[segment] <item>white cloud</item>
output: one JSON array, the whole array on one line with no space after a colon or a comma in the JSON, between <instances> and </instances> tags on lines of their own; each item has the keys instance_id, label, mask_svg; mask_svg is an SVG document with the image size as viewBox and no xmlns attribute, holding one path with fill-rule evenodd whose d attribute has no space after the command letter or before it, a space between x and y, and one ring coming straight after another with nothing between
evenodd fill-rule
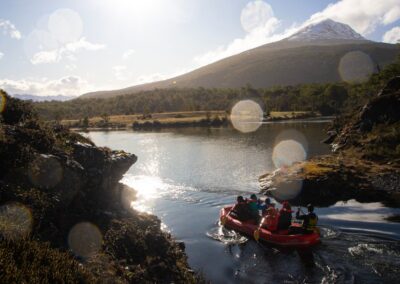
<instances>
[{"instance_id":1,"label":"white cloud","mask_svg":"<svg viewBox=\"0 0 400 284\"><path fill-rule=\"evenodd\" d=\"M50 80L46 79L38 80L34 80L24 79L18 80L0 79L0 88L11 94L26 94L48 96L60 95L75 96L80 95L86 92L90 89L94 89L88 84L88 82L77 76L68 76L55 80Z\"/></svg>"},{"instance_id":2,"label":"white cloud","mask_svg":"<svg viewBox=\"0 0 400 284\"><path fill-rule=\"evenodd\" d=\"M40 51L34 54L30 60L32 64L39 64L59 62L64 58L71 60L76 60L75 53L80 52L78 51L85 50L94 51L104 49L106 45L92 43L88 41L83 37L77 41L68 43L60 48L46 51Z\"/></svg>"},{"instance_id":3,"label":"white cloud","mask_svg":"<svg viewBox=\"0 0 400 284\"><path fill-rule=\"evenodd\" d=\"M387 43L400 43L400 26L396 27L395 27L388 31L384 34L382 40Z\"/></svg>"},{"instance_id":4,"label":"white cloud","mask_svg":"<svg viewBox=\"0 0 400 284\"><path fill-rule=\"evenodd\" d=\"M92 43L88 41L83 37L77 41L71 42L67 44L66 43L65 49L66 51L71 52L76 52L80 50L88 50L93 51L100 50L105 48L105 46L104 44L100 44Z\"/></svg>"},{"instance_id":5,"label":"white cloud","mask_svg":"<svg viewBox=\"0 0 400 284\"><path fill-rule=\"evenodd\" d=\"M264 1L257 0L248 3L242 11L241 16L241 22L243 29L247 32L244 37L235 39L230 43L195 57L194 60L198 66L203 66L219 60L268 43L280 40L289 36L304 27L312 23L321 21L327 18L350 25L355 30L365 36L374 31L378 25L388 25L400 19L400 0L382 0L371 2L371 0L341 0L336 3L329 4L325 9L312 15L308 20L301 24L295 24L282 32L276 33L281 21L274 16L272 7Z\"/></svg>"},{"instance_id":6,"label":"white cloud","mask_svg":"<svg viewBox=\"0 0 400 284\"><path fill-rule=\"evenodd\" d=\"M4 56L4 52L3 54L0 50L0 61Z\"/></svg>"},{"instance_id":7,"label":"white cloud","mask_svg":"<svg viewBox=\"0 0 400 284\"><path fill-rule=\"evenodd\" d=\"M53 50L51 51L41 51L37 53L34 54L30 61L31 61L32 64L39 64L57 62L60 60L59 51L60 50Z\"/></svg>"},{"instance_id":8,"label":"white cloud","mask_svg":"<svg viewBox=\"0 0 400 284\"><path fill-rule=\"evenodd\" d=\"M164 80L168 78L174 77L172 76L167 76L160 73L153 73L155 74L142 75L136 78L134 85L138 85L152 82Z\"/></svg>"},{"instance_id":9,"label":"white cloud","mask_svg":"<svg viewBox=\"0 0 400 284\"><path fill-rule=\"evenodd\" d=\"M181 69L175 72L168 74L156 73L144 75L142 75L138 77L134 80L133 85L137 85L159 81L168 79L176 77L194 70L196 68L184 68L186 69ZM179 85L179 82L176 83Z\"/></svg>"},{"instance_id":10,"label":"white cloud","mask_svg":"<svg viewBox=\"0 0 400 284\"><path fill-rule=\"evenodd\" d=\"M336 21L348 24L358 32L365 36L373 32L378 25L388 25L400 19L400 0L381 0L377 1L365 0L342 0L333 4L329 4L323 11L316 13L310 17L308 23L322 20L326 18L329 18Z\"/></svg>"},{"instance_id":11,"label":"white cloud","mask_svg":"<svg viewBox=\"0 0 400 284\"><path fill-rule=\"evenodd\" d=\"M15 25L10 22L10 21L2 19L0 19L0 30L2 30L4 34L5 34L15 39L21 39L22 36L21 35L20 31L16 29Z\"/></svg>"},{"instance_id":12,"label":"white cloud","mask_svg":"<svg viewBox=\"0 0 400 284\"><path fill-rule=\"evenodd\" d=\"M75 70L77 67L77 65L72 63L70 64L65 65L66 70L71 71Z\"/></svg>"},{"instance_id":13,"label":"white cloud","mask_svg":"<svg viewBox=\"0 0 400 284\"><path fill-rule=\"evenodd\" d=\"M234 39L232 42L225 46L221 46L216 49L201 55L195 57L194 60L200 67L210 63L239 53L252 48L274 41L284 38L288 34L288 30L280 34L274 34L280 25L280 21L275 17L271 6L264 1L256 0L247 4L242 11L240 20L243 28L247 33L243 38Z\"/></svg>"},{"instance_id":14,"label":"white cloud","mask_svg":"<svg viewBox=\"0 0 400 284\"><path fill-rule=\"evenodd\" d=\"M271 6L267 3L263 1L257 0L256 1L250 2L244 8L241 13L241 17L240 18L243 29L249 33L258 28L260 28L266 24L270 19L274 17L274 14Z\"/></svg>"},{"instance_id":15,"label":"white cloud","mask_svg":"<svg viewBox=\"0 0 400 284\"><path fill-rule=\"evenodd\" d=\"M41 25L48 26L40 29L35 29L25 38L24 45L26 54L32 64L39 64L60 62L63 59L67 59L71 61L77 60L76 55L78 52L83 50L92 51L100 50L105 48L105 44L92 43L82 36L83 24L79 14L71 9L59 9L52 13Z\"/></svg>"},{"instance_id":16,"label":"white cloud","mask_svg":"<svg viewBox=\"0 0 400 284\"><path fill-rule=\"evenodd\" d=\"M116 65L118 66L113 66L112 69L113 69L115 78L120 81L124 81L128 79L130 75L126 71L127 67L122 65Z\"/></svg>"},{"instance_id":17,"label":"white cloud","mask_svg":"<svg viewBox=\"0 0 400 284\"><path fill-rule=\"evenodd\" d=\"M127 50L123 53L122 58L125 60L129 59L136 51L134 49L131 49Z\"/></svg>"},{"instance_id":18,"label":"white cloud","mask_svg":"<svg viewBox=\"0 0 400 284\"><path fill-rule=\"evenodd\" d=\"M397 4L399 5L395 7L385 14L383 18L383 24L387 25L392 23L399 19L400 19L400 3Z\"/></svg>"}]
</instances>

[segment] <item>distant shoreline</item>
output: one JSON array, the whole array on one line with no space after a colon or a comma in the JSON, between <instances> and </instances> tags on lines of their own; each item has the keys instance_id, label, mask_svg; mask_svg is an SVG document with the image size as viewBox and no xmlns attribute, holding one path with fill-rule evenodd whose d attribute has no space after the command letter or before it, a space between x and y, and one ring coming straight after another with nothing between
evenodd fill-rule
<instances>
[{"instance_id":1,"label":"distant shoreline","mask_svg":"<svg viewBox=\"0 0 400 284\"><path fill-rule=\"evenodd\" d=\"M146 131L151 130L174 129L196 127L208 128L211 127L231 127L230 120L221 119L221 120L212 121L212 120L191 121L183 122L172 122L164 123L157 121L147 121L140 123L128 125L115 125L111 124L107 126L101 127L70 127L71 130L78 131L120 131L127 130ZM334 118L334 116L315 116L311 117L301 117L283 118L268 120L263 120L261 124L286 123L296 123L300 122L309 123L323 123L332 121Z\"/></svg>"}]
</instances>

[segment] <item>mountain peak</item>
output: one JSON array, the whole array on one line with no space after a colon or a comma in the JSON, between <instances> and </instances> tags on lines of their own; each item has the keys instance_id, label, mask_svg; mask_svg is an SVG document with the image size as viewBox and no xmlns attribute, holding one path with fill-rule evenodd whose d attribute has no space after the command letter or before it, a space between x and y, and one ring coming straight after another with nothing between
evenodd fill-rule
<instances>
[{"instance_id":1,"label":"mountain peak","mask_svg":"<svg viewBox=\"0 0 400 284\"><path fill-rule=\"evenodd\" d=\"M317 23L313 23L301 29L297 32L291 36L286 39L292 41L302 41L325 40L329 40L333 39L340 40L367 40L352 29L349 25L337 22L330 19L326 19Z\"/></svg>"}]
</instances>

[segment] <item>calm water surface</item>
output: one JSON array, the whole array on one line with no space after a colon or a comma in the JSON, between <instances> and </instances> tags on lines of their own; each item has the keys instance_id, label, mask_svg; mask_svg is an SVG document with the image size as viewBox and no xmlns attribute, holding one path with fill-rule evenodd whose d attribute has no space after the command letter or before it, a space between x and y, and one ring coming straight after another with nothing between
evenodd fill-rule
<instances>
[{"instance_id":1,"label":"calm water surface","mask_svg":"<svg viewBox=\"0 0 400 284\"><path fill-rule=\"evenodd\" d=\"M273 148L281 140L295 140L301 149L295 147L288 152L288 158L305 154L309 157L329 153L329 147L319 142L325 138L326 123L319 121L304 121L293 123L280 123L264 124L256 132L245 134L229 128L206 129L202 128L193 128L147 132L120 131L114 132L92 132L85 134L98 145L127 151L138 155L138 161L128 170L122 182L138 190L138 199L133 205L136 209L155 214L162 220L164 228L177 239L185 242L190 265L214 283L392 283L400 273L400 224L383 221L384 217L391 214L400 214L400 210L386 208L379 203L361 204L354 201L342 202L327 208L317 208L323 235L322 244L311 251L283 251L273 247L262 245L221 228L217 224L219 211L222 206L233 203L238 194L247 195L259 192L258 176L274 169Z\"/></svg>"}]
</instances>

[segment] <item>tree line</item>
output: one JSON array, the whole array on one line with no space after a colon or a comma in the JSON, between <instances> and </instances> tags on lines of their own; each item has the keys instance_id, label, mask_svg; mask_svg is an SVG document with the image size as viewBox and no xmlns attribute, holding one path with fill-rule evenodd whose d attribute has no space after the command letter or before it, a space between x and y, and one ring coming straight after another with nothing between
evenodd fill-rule
<instances>
[{"instance_id":1,"label":"tree line","mask_svg":"<svg viewBox=\"0 0 400 284\"><path fill-rule=\"evenodd\" d=\"M384 83L392 77L400 74L400 58L392 64L387 66L377 74L373 74L366 83L345 83L305 84L294 86L278 86L270 88L254 88L250 85L239 88L214 88L208 89L200 87L196 88L179 88L157 89L150 91L145 91L109 98L76 99L64 102L53 101L49 102L36 102L34 105L40 116L46 120L77 119L82 119L86 117L139 114L147 115L153 113L167 112L224 110L229 112L235 103L241 100L248 99L256 100L266 112L273 111L309 111L318 112L324 115L335 115L362 105L375 94Z\"/></svg>"}]
</instances>

